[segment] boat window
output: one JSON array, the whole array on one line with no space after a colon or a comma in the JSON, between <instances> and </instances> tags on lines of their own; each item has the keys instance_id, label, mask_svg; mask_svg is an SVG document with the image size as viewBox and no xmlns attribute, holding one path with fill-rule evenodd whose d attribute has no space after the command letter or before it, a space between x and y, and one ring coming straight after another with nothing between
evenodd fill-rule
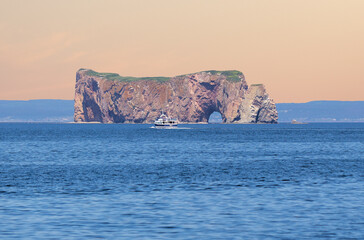
<instances>
[{"instance_id":1,"label":"boat window","mask_svg":"<svg viewBox=\"0 0 364 240\"><path fill-rule=\"evenodd\" d=\"M209 118L208 123L222 123L222 117L220 113L215 111L215 112L212 113Z\"/></svg>"}]
</instances>

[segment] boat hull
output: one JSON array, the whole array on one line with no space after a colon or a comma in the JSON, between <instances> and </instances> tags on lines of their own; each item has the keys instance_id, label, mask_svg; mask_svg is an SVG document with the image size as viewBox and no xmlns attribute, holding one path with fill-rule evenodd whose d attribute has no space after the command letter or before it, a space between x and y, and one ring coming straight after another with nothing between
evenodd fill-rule
<instances>
[{"instance_id":1,"label":"boat hull","mask_svg":"<svg viewBox=\"0 0 364 240\"><path fill-rule=\"evenodd\" d=\"M157 127L176 127L179 125L175 124L153 124Z\"/></svg>"}]
</instances>

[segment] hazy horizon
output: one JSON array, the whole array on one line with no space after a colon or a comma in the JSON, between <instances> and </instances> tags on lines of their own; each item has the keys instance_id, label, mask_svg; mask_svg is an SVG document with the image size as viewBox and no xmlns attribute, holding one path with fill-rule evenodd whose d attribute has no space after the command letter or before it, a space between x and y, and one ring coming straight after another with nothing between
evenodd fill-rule
<instances>
[{"instance_id":1,"label":"hazy horizon","mask_svg":"<svg viewBox=\"0 0 364 240\"><path fill-rule=\"evenodd\" d=\"M248 84L263 83L276 103L299 103L320 100L359 101L364 100L362 92L364 85L364 14L364 1L323 0L311 1L285 0L270 1L266 0L256 1L234 0L227 1L211 0L193 0L177 1L163 0L107 1L87 0L72 1L68 0L59 2L42 0L22 1L0 0L0 30L2 34L0 41L0 100L63 99L72 100L74 96L75 74L79 68L89 68L99 72L114 72L124 76L173 76L207 70L238 70L243 72Z\"/></svg>"}]
</instances>

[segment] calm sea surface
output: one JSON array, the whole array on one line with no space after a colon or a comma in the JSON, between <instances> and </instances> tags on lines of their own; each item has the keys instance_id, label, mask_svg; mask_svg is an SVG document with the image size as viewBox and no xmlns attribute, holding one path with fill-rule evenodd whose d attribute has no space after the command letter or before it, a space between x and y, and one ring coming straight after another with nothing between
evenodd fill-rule
<instances>
[{"instance_id":1,"label":"calm sea surface","mask_svg":"<svg viewBox=\"0 0 364 240\"><path fill-rule=\"evenodd\" d=\"M182 129L154 129L149 125L97 124L46 124L0 123L0 238L7 239L19 238L34 239L92 239L96 238L117 239L364 239L364 124L358 123L293 125L289 124L267 125L184 125Z\"/></svg>"}]
</instances>

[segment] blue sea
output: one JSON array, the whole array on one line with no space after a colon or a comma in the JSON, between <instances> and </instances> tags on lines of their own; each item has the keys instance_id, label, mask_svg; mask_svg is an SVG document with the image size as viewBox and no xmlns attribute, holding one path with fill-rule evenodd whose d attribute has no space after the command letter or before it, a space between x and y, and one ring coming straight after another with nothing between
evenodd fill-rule
<instances>
[{"instance_id":1,"label":"blue sea","mask_svg":"<svg viewBox=\"0 0 364 240\"><path fill-rule=\"evenodd\" d=\"M364 239L364 123L322 123L298 125L285 124L267 125L230 125L224 124L184 125L177 129L153 129L151 125L107 124L0 123L0 238L5 239L229 239Z\"/></svg>"}]
</instances>

